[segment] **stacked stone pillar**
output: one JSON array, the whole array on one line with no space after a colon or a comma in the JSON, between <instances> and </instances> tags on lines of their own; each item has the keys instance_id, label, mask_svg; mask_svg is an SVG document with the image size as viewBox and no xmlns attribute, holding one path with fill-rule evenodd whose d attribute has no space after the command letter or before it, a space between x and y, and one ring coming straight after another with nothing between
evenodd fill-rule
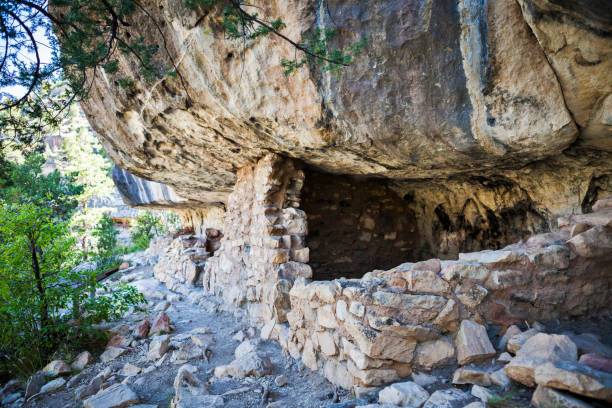
<instances>
[{"instance_id":1,"label":"stacked stone pillar","mask_svg":"<svg viewBox=\"0 0 612 408\"><path fill-rule=\"evenodd\" d=\"M292 160L285 160L274 154L269 154L254 165L239 170L235 188L229 198L223 227L224 235L219 249L206 265L203 280L204 289L208 293L222 296L227 303L246 308L250 319L255 322L274 321L283 323L290 308L289 292L295 279L299 277L310 278L313 273L307 264L309 255L305 240L307 233L306 214L298 208L300 203L299 195L304 181L304 173Z\"/></svg>"}]
</instances>

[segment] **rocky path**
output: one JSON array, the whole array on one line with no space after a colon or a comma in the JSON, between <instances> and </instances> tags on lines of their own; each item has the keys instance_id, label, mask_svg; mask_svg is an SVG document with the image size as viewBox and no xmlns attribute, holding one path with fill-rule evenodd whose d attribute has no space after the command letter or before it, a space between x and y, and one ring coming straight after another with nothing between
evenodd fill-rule
<instances>
[{"instance_id":1,"label":"rocky path","mask_svg":"<svg viewBox=\"0 0 612 408\"><path fill-rule=\"evenodd\" d=\"M168 407L173 403L178 407L214 406L233 407L319 407L350 398L347 391L338 390L322 376L309 370L293 359L285 357L277 342L259 339L257 332L244 326L243 321L221 307L214 299L204 297L199 289L182 296L172 292L153 278L150 267L140 266L118 278L136 285L150 302L145 311L131 313L121 320L112 323L109 327L117 336L110 341L117 346L110 347L90 365L76 375L62 377L66 380L56 392L46 392L33 397L23 406L32 408L67 407L90 407L94 408L127 405L108 403L108 399L135 398L140 407ZM168 316L172 329L171 334L133 340L134 328L146 321L152 322L163 311ZM158 351L161 357L150 351L160 339L167 340L168 352ZM101 402L91 398L100 389L106 389L113 393ZM183 371L192 371L194 375L184 375L175 388L175 380L181 366ZM241 360L236 358L235 350L242 344L242 350L249 348ZM190 390L193 394L219 396L199 401L193 399ZM183 396L182 401L176 401L177 389ZM124 404L136 404L135 400Z\"/></svg>"}]
</instances>

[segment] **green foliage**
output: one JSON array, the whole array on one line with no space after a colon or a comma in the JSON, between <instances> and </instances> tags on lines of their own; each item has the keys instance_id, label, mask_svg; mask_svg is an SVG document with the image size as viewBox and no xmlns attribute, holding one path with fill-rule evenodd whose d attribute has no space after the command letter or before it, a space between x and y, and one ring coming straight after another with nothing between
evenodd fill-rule
<instances>
[{"instance_id":1,"label":"green foliage","mask_svg":"<svg viewBox=\"0 0 612 408\"><path fill-rule=\"evenodd\" d=\"M75 250L75 241L70 236L66 222L58 222L50 209L31 204L9 204L2 202L0 206L0 372L16 367L40 366L60 343L78 342L90 338L91 324L118 317L131 305L137 304L145 300L133 287L121 286L97 296L91 296L100 285L96 280L97 270L89 270L75 267L82 259L82 254Z\"/></svg>"},{"instance_id":2,"label":"green foliage","mask_svg":"<svg viewBox=\"0 0 612 408\"><path fill-rule=\"evenodd\" d=\"M367 44L367 37L363 37L359 40L341 49L336 48L332 49L329 44L337 35L336 29L325 29L327 30L316 29L313 33L304 35L300 44L305 49L311 53L305 54L305 58L289 60L284 58L281 61L281 66L285 69L284 73L286 76L292 74L307 63L312 63L317 62L317 56L328 59L321 61L321 67L324 72L332 72L337 78L342 71L342 68L352 64L355 58L361 54Z\"/></svg>"},{"instance_id":3,"label":"green foliage","mask_svg":"<svg viewBox=\"0 0 612 408\"><path fill-rule=\"evenodd\" d=\"M147 7L137 0L0 0L0 32L5 41L3 62L0 66L0 157L8 147L34 150L41 145L38 141L61 123L74 100L87 97L96 77L104 72L106 81L128 91L135 86L137 77L149 84L160 79L179 80L189 103L190 95L172 54L167 46L162 21L157 21ZM294 47L302 57L291 60L285 58L281 63L287 76L308 63L321 66L324 71L332 71L337 77L344 67L349 66L365 47L366 38L344 47L331 46L335 30L316 30L299 41L293 40L283 33L287 27L281 16L265 16L265 9L239 0L182 0L186 9L199 9L201 14L221 17L225 38L239 42L243 48L247 43L272 34ZM154 34L144 39L136 28L144 20L153 28ZM43 49L52 51L50 61L45 61ZM65 86L52 85L62 80Z\"/></svg>"},{"instance_id":4,"label":"green foliage","mask_svg":"<svg viewBox=\"0 0 612 408\"><path fill-rule=\"evenodd\" d=\"M23 163L15 163L0 156L0 199L12 204L23 203L30 203L44 206L52 210L52 216L66 220L71 216L78 203L77 198L83 191L83 187L75 184L76 178L74 174L63 176L56 170L44 176L42 169L45 159L41 154L31 154L25 157Z\"/></svg>"},{"instance_id":5,"label":"green foliage","mask_svg":"<svg viewBox=\"0 0 612 408\"><path fill-rule=\"evenodd\" d=\"M503 395L500 395L494 394L487 399L487 404L493 406L502 406L500 407L508 406L511 404L511 400L517 395L517 391L513 389L513 391L508 392Z\"/></svg>"},{"instance_id":6,"label":"green foliage","mask_svg":"<svg viewBox=\"0 0 612 408\"><path fill-rule=\"evenodd\" d=\"M59 134L63 139L61 148L54 160L62 174L73 174L77 183L83 187L83 191L77 198L80 204L85 204L92 198L96 196L103 196L111 194L114 188L110 174L112 167L112 163L106 155L100 143L90 129L87 121L77 104L70 106L69 114L59 127Z\"/></svg>"},{"instance_id":7,"label":"green foliage","mask_svg":"<svg viewBox=\"0 0 612 408\"><path fill-rule=\"evenodd\" d=\"M93 235L97 240L95 259L97 263L97 268L100 270L108 269L116 265L118 260L117 255L117 236L119 232L115 229L113 220L105 213L102 216L99 222L94 229Z\"/></svg>"},{"instance_id":8,"label":"green foliage","mask_svg":"<svg viewBox=\"0 0 612 408\"><path fill-rule=\"evenodd\" d=\"M148 248L150 243L150 240L157 235L163 234L164 230L161 219L155 216L149 211L145 211L136 219L136 223L132 230L132 240L134 247L140 250L144 250Z\"/></svg>"}]
</instances>

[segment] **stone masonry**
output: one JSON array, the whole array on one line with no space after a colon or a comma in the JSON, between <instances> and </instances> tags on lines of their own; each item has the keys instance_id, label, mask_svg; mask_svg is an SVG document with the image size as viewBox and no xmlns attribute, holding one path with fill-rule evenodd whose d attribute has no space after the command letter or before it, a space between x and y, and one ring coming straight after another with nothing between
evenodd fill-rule
<instances>
[{"instance_id":1,"label":"stone masonry","mask_svg":"<svg viewBox=\"0 0 612 408\"><path fill-rule=\"evenodd\" d=\"M244 308L252 321L262 327L262 337L277 339L293 358L301 358L306 366L314 370L322 370L329 380L343 387L380 385L409 375L414 367L424 371L444 364L457 364L457 334L462 321L469 319L490 327L496 326L504 328L516 322L583 316L610 311L612 247L612 198L601 200L593 206L593 213L561 218L559 231L538 235L502 249L460 254L458 260L431 259L414 263L405 263L389 270L375 270L358 279L341 278L330 281L311 281L312 273L308 261L306 214L299 209L304 173L291 161L269 154L255 165L240 169L236 186L229 199L220 249L205 263L204 288L208 293L222 296L226 302Z\"/></svg>"},{"instance_id":2,"label":"stone masonry","mask_svg":"<svg viewBox=\"0 0 612 408\"><path fill-rule=\"evenodd\" d=\"M219 241L223 235L219 230L208 228L204 236L192 235L182 235L174 239L167 237L154 238L151 243L149 252L158 256L158 260L154 268L154 277L165 283L170 290L182 292L184 287L202 286L200 275L207 260L219 246Z\"/></svg>"},{"instance_id":3,"label":"stone masonry","mask_svg":"<svg viewBox=\"0 0 612 408\"><path fill-rule=\"evenodd\" d=\"M226 302L238 306L245 306L249 316L255 323L269 321L286 322L286 314L290 309L289 292L296 278L310 278L313 274L307 263L309 259L309 250L304 243L307 232L306 214L298 208L300 204L299 196L304 180L304 172L291 161L283 161L277 156L272 154L266 156L255 165L240 169L234 191L229 197L223 229L224 234L219 251L207 262L203 279L205 292L222 296Z\"/></svg>"}]
</instances>

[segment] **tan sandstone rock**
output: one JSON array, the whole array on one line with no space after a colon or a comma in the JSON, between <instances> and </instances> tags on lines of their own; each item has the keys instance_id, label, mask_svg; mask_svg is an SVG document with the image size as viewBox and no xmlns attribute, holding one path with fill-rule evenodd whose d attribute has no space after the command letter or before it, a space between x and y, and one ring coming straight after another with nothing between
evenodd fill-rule
<instances>
[{"instance_id":1,"label":"tan sandstone rock","mask_svg":"<svg viewBox=\"0 0 612 408\"><path fill-rule=\"evenodd\" d=\"M429 369L450 362L455 356L455 348L453 343L447 339L441 339L439 340L435 340L418 344L416 349L413 363L416 365L425 369Z\"/></svg>"},{"instance_id":2,"label":"tan sandstone rock","mask_svg":"<svg viewBox=\"0 0 612 408\"><path fill-rule=\"evenodd\" d=\"M590 404L576 398L567 393L550 388L539 385L536 389L532 396L531 402L534 407L539 408L593 408Z\"/></svg>"},{"instance_id":3,"label":"tan sandstone rock","mask_svg":"<svg viewBox=\"0 0 612 408\"><path fill-rule=\"evenodd\" d=\"M462 320L455 342L456 344L458 361L461 366L477 360L494 356L496 353L488 337L486 330L482 325L470 320Z\"/></svg>"},{"instance_id":4,"label":"tan sandstone rock","mask_svg":"<svg viewBox=\"0 0 612 408\"><path fill-rule=\"evenodd\" d=\"M395 406L408 407L421 407L429 398L429 393L423 388L417 384L409 381L410 382L397 383L390 385L379 392L379 403L386 404L390 404Z\"/></svg>"},{"instance_id":5,"label":"tan sandstone rock","mask_svg":"<svg viewBox=\"0 0 612 408\"><path fill-rule=\"evenodd\" d=\"M456 370L453 375L452 382L454 384L474 384L483 386L487 387L491 385L491 378L490 373L481 369L469 367L461 367Z\"/></svg>"},{"instance_id":6,"label":"tan sandstone rock","mask_svg":"<svg viewBox=\"0 0 612 408\"><path fill-rule=\"evenodd\" d=\"M608 402L612 402L612 374L602 372L572 361L548 361L535 367L535 383L542 386L570 391L574 393L593 398L604 400Z\"/></svg>"},{"instance_id":7,"label":"tan sandstone rock","mask_svg":"<svg viewBox=\"0 0 612 408\"><path fill-rule=\"evenodd\" d=\"M54 360L49 363L44 367L42 371L44 372L45 376L53 378L55 377L67 375L71 373L71 369L69 365L65 362L61 360Z\"/></svg>"},{"instance_id":8,"label":"tan sandstone rock","mask_svg":"<svg viewBox=\"0 0 612 408\"><path fill-rule=\"evenodd\" d=\"M538 333L525 342L525 343L517 353L516 357L508 364L505 367L506 374L512 379L530 387L535 386L535 369L546 362L563 360L572 361L577 361L577 349L574 343L566 335L550 335L542 333Z\"/></svg>"}]
</instances>

